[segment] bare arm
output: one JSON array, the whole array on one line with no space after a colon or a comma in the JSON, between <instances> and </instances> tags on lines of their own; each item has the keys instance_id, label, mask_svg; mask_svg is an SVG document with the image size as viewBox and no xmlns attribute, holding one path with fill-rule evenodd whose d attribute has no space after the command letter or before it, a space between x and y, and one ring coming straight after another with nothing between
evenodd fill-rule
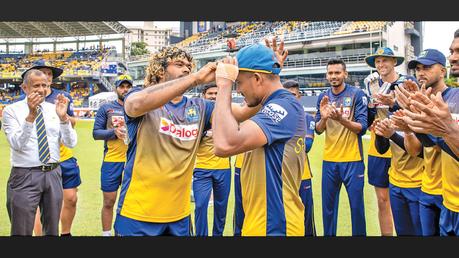
<instances>
[{"instance_id":1,"label":"bare arm","mask_svg":"<svg viewBox=\"0 0 459 258\"><path fill-rule=\"evenodd\" d=\"M134 93L126 99L125 103L124 103L126 114L131 117L139 117L150 111L158 108L165 104L174 98L181 95L191 88L200 84L213 81L215 77L214 72L216 68L216 63L209 63L198 71L187 76L148 87L138 92Z\"/></svg>"}]
</instances>

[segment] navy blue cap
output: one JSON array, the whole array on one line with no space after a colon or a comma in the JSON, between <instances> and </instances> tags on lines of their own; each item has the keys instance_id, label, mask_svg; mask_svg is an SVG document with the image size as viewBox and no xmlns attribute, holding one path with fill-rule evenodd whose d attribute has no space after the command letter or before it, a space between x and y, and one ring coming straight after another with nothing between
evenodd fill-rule
<instances>
[{"instance_id":1,"label":"navy blue cap","mask_svg":"<svg viewBox=\"0 0 459 258\"><path fill-rule=\"evenodd\" d=\"M416 65L420 63L421 64L425 65L430 66L437 63L440 64L445 67L446 65L446 58L444 54L439 51L435 49L426 49L420 53L417 59L413 60L411 60L408 64L408 69L412 69L416 68Z\"/></svg>"},{"instance_id":2,"label":"navy blue cap","mask_svg":"<svg viewBox=\"0 0 459 258\"><path fill-rule=\"evenodd\" d=\"M39 59L34 62L32 67L31 67L22 73L21 76L24 80L25 72L26 74L29 70L34 69L47 68L51 70L52 70L53 78L54 79L58 77L62 74L63 70L59 68L52 66L51 65L49 62L42 59Z\"/></svg>"},{"instance_id":3,"label":"navy blue cap","mask_svg":"<svg viewBox=\"0 0 459 258\"><path fill-rule=\"evenodd\" d=\"M279 74L281 70L280 65L277 59L273 50L262 44L260 43L247 46L238 51L236 56L239 68L240 71L259 72L264 73L275 74Z\"/></svg>"},{"instance_id":4,"label":"navy blue cap","mask_svg":"<svg viewBox=\"0 0 459 258\"><path fill-rule=\"evenodd\" d=\"M126 74L123 74L118 76L116 81L115 82L115 86L118 87L124 82L127 82L131 84L131 86L133 85L133 81L131 76Z\"/></svg>"}]
</instances>

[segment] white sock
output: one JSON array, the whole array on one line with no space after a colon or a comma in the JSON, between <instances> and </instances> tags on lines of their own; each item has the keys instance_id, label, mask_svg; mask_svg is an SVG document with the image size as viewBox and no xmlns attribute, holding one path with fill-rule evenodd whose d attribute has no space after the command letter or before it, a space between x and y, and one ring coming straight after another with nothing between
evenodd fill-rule
<instances>
[{"instance_id":1,"label":"white sock","mask_svg":"<svg viewBox=\"0 0 459 258\"><path fill-rule=\"evenodd\" d=\"M111 230L107 231L103 231L102 233L102 236L112 236L112 234Z\"/></svg>"}]
</instances>

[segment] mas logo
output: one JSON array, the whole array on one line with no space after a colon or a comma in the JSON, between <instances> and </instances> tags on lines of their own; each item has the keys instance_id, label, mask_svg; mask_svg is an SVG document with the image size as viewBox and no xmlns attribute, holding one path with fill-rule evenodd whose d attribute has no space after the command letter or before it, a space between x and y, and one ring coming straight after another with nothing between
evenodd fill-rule
<instances>
[{"instance_id":1,"label":"mas logo","mask_svg":"<svg viewBox=\"0 0 459 258\"><path fill-rule=\"evenodd\" d=\"M345 97L344 100L343 106L346 107L351 107L352 105L352 98L350 97Z\"/></svg>"},{"instance_id":2,"label":"mas logo","mask_svg":"<svg viewBox=\"0 0 459 258\"><path fill-rule=\"evenodd\" d=\"M169 135L177 139L185 141L195 140L197 138L199 129L198 124L182 125L177 125L172 122L172 121L162 117L161 118L159 129L159 132L163 134Z\"/></svg>"},{"instance_id":3,"label":"mas logo","mask_svg":"<svg viewBox=\"0 0 459 258\"><path fill-rule=\"evenodd\" d=\"M195 122L199 121L200 116L199 114L199 110L197 106L196 105L192 105L192 106L186 108L185 111L185 117L187 121L187 122L192 123L190 122Z\"/></svg>"},{"instance_id":4,"label":"mas logo","mask_svg":"<svg viewBox=\"0 0 459 258\"><path fill-rule=\"evenodd\" d=\"M270 103L263 108L261 112L267 115L273 122L278 123L286 116L287 116L288 112L282 107L279 105L274 103Z\"/></svg>"}]
</instances>

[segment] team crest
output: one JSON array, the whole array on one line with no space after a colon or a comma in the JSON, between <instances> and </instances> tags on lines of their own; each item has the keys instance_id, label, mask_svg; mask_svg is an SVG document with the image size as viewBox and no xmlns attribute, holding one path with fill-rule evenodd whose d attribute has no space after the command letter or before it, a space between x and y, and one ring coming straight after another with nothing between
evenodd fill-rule
<instances>
[{"instance_id":1,"label":"team crest","mask_svg":"<svg viewBox=\"0 0 459 258\"><path fill-rule=\"evenodd\" d=\"M185 111L185 115L186 121L190 123L199 121L200 116L199 113L198 107L196 105L192 105L192 106L186 108Z\"/></svg>"},{"instance_id":2,"label":"team crest","mask_svg":"<svg viewBox=\"0 0 459 258\"><path fill-rule=\"evenodd\" d=\"M377 51L377 55L380 55L384 54L384 49L378 49Z\"/></svg>"},{"instance_id":3,"label":"team crest","mask_svg":"<svg viewBox=\"0 0 459 258\"><path fill-rule=\"evenodd\" d=\"M427 55L427 51L423 51L419 54L419 58L424 57Z\"/></svg>"},{"instance_id":4,"label":"team crest","mask_svg":"<svg viewBox=\"0 0 459 258\"><path fill-rule=\"evenodd\" d=\"M344 100L343 106L346 107L351 107L352 105L352 98L350 97L345 97Z\"/></svg>"}]
</instances>

